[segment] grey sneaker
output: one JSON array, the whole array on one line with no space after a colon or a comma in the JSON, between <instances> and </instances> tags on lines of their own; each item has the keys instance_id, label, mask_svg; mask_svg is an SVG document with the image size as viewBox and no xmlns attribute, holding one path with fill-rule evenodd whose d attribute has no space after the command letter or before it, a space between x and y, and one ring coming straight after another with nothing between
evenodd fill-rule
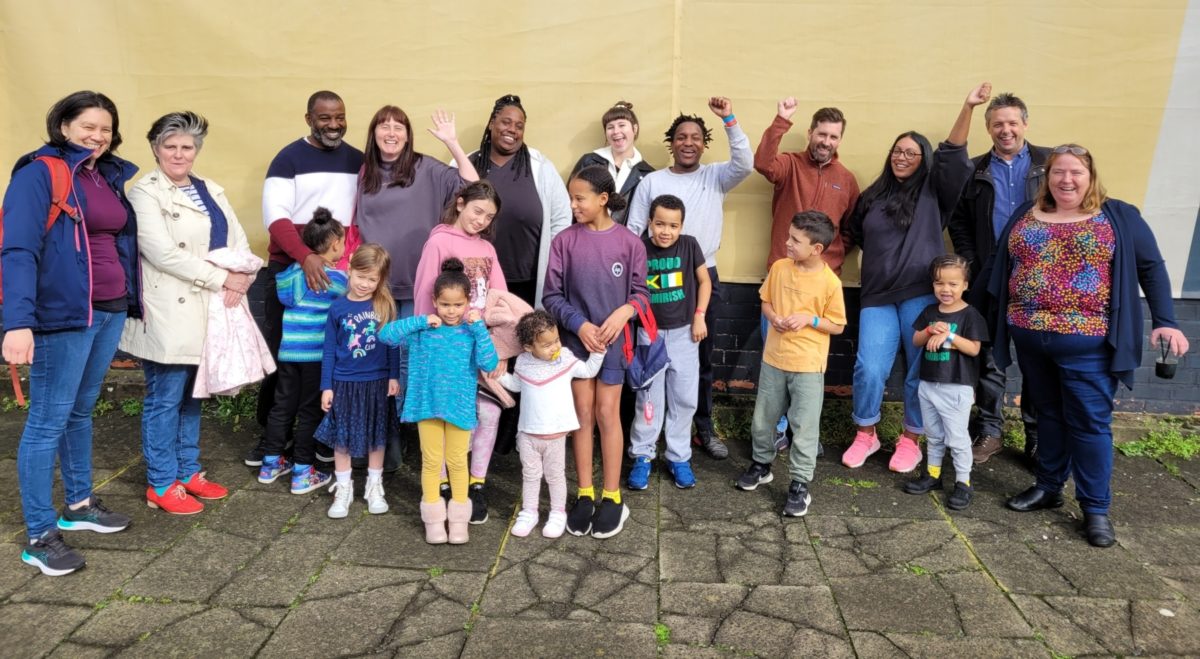
<instances>
[{"instance_id":1,"label":"grey sneaker","mask_svg":"<svg viewBox=\"0 0 1200 659\"><path fill-rule=\"evenodd\" d=\"M807 484L797 480L793 480L789 487L786 502L781 515L788 517L803 517L808 511L808 507L811 502L811 497L807 488Z\"/></svg>"},{"instance_id":2,"label":"grey sneaker","mask_svg":"<svg viewBox=\"0 0 1200 659\"><path fill-rule=\"evenodd\" d=\"M75 510L65 506L57 522L57 526L60 530L69 531L86 530L101 533L113 533L121 531L128 527L131 522L130 517L110 510L101 502L99 497L93 494L90 498L90 502L88 506Z\"/></svg>"},{"instance_id":3,"label":"grey sneaker","mask_svg":"<svg viewBox=\"0 0 1200 659\"><path fill-rule=\"evenodd\" d=\"M696 438L696 443L703 447L708 454L714 459L721 460L728 458L729 453L726 445L711 431L698 431Z\"/></svg>"}]
</instances>

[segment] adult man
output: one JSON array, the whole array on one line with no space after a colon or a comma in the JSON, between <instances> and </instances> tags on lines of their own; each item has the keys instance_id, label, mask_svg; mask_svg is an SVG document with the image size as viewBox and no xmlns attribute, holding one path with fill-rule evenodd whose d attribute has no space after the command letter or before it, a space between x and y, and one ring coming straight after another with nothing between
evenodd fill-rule
<instances>
[{"instance_id":1,"label":"adult man","mask_svg":"<svg viewBox=\"0 0 1200 659\"><path fill-rule=\"evenodd\" d=\"M325 207L344 225L350 225L354 211L358 173L363 161L363 153L342 141L347 128L344 102L335 92L323 90L309 96L305 118L311 133L285 146L272 161L268 169L262 196L264 224L269 234L268 278L265 284L265 337L275 355L278 351L281 338L283 308L277 297L275 276L293 262L301 263L309 288L323 292L330 282L324 271L324 260L308 248L301 239L301 233L317 207ZM265 426L274 398L275 377L271 375L261 385L257 413L259 422ZM260 446L254 446L243 461L249 466L261 465L262 453Z\"/></svg>"},{"instance_id":2,"label":"adult man","mask_svg":"<svg viewBox=\"0 0 1200 659\"><path fill-rule=\"evenodd\" d=\"M715 310L720 304L720 288L715 259L723 231L723 202L727 194L750 175L753 161L748 139L733 113L730 98L713 97L708 100L709 109L723 121L730 144L730 161L704 165L699 162L712 137L701 117L680 114L664 134L673 158L673 165L647 175L637 187L627 215L627 227L639 237L647 227L651 201L662 194L672 194L684 201L687 217L683 232L696 238L704 254L712 286L710 302L706 310L697 309L697 313L704 312L707 327L714 328ZM714 433L711 416L713 371L711 360L712 332L699 345L700 364L698 405L694 418L697 434L694 439L715 459L728 458L728 449Z\"/></svg>"},{"instance_id":3,"label":"adult man","mask_svg":"<svg viewBox=\"0 0 1200 659\"><path fill-rule=\"evenodd\" d=\"M948 230L956 252L971 261L972 275L968 299L985 317L1005 311L987 308L996 303L986 294L987 280L981 271L995 250L998 237L1017 207L1034 196L1045 175L1045 164L1050 149L1027 144L1024 137L1027 128L1028 112L1025 103L1012 93L1002 93L990 101L984 116L987 129L993 143L993 149L973 159L975 170L949 223ZM973 448L973 460L980 465L1002 449L1003 406L1007 375L997 368L992 356L992 345L984 343L980 355L982 368L976 394L978 409L978 432ZM1025 455L1032 459L1037 447L1036 418L1023 385L1021 400L1021 410L1025 432Z\"/></svg>"},{"instance_id":4,"label":"adult man","mask_svg":"<svg viewBox=\"0 0 1200 659\"><path fill-rule=\"evenodd\" d=\"M807 133L808 145L803 152L779 153L780 140L793 126L791 119L798 108L794 96L779 100L777 115L765 131L754 157L754 168L774 185L772 208L773 214L770 249L766 265L767 269L776 261L785 257L784 248L792 219L796 213L811 210L819 210L831 219L838 230L837 237L823 255L825 261L835 273L839 274L845 257L845 249L840 233L840 220L853 209L859 195L859 189L853 174L839 162L837 152L846 124L843 113L835 107L821 108L814 113Z\"/></svg>"},{"instance_id":5,"label":"adult man","mask_svg":"<svg viewBox=\"0 0 1200 659\"><path fill-rule=\"evenodd\" d=\"M778 102L777 115L765 131L755 155L754 168L774 185L770 247L766 265L768 272L774 262L786 257L785 246L793 217L802 211L819 210L831 219L836 230L834 240L822 254L824 260L836 274L840 274L846 251L840 229L841 220L853 209L859 195L859 189L853 174L838 161L837 152L846 124L844 114L838 108L821 108L814 113L807 133L808 145L804 152L779 153L780 140L793 126L791 119L799 105L794 97L788 97ZM780 451L789 445L787 419L781 418L776 428L775 445ZM761 325L762 338L766 342L767 326L765 316ZM823 454L823 446L818 441L818 452Z\"/></svg>"}]
</instances>

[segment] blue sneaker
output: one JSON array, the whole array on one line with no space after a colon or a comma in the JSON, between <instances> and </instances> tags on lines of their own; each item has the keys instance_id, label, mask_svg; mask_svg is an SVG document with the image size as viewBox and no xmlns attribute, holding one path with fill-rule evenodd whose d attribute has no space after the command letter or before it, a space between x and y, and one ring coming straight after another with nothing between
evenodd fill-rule
<instances>
[{"instance_id":1,"label":"blue sneaker","mask_svg":"<svg viewBox=\"0 0 1200 659\"><path fill-rule=\"evenodd\" d=\"M331 482L333 478L332 474L322 472L317 470L311 465L293 468L291 479L290 493L295 494L305 494L316 490L326 486Z\"/></svg>"},{"instance_id":2,"label":"blue sneaker","mask_svg":"<svg viewBox=\"0 0 1200 659\"><path fill-rule=\"evenodd\" d=\"M634 459L632 467L627 480L627 488L631 490L647 490L649 478L651 471L651 459L640 455Z\"/></svg>"},{"instance_id":3,"label":"blue sneaker","mask_svg":"<svg viewBox=\"0 0 1200 659\"><path fill-rule=\"evenodd\" d=\"M682 489L688 489L696 486L696 480L689 462L686 461L682 462L668 462L668 469L675 482L676 487Z\"/></svg>"},{"instance_id":4,"label":"blue sneaker","mask_svg":"<svg viewBox=\"0 0 1200 659\"><path fill-rule=\"evenodd\" d=\"M278 478L291 472L293 467L290 462L283 456L264 456L257 479L259 483L268 484L275 482Z\"/></svg>"}]
</instances>

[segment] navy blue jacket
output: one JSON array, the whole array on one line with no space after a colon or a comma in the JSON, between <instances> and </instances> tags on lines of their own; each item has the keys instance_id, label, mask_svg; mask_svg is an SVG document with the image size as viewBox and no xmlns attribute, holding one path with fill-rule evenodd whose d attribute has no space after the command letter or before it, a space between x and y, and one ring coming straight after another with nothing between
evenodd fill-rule
<instances>
[{"instance_id":1,"label":"navy blue jacket","mask_svg":"<svg viewBox=\"0 0 1200 659\"><path fill-rule=\"evenodd\" d=\"M87 240L85 198L72 192L71 202L79 211L77 219L61 215L47 233L45 225L51 203L51 181L48 169L33 159L43 155L64 158L74 174L91 153L88 149L70 144L63 148L47 145L18 160L3 201L3 247L0 251L0 267L3 273L3 326L6 331L25 328L38 332L86 328L92 323L90 253ZM116 237L116 249L126 275L129 315L135 317L141 316L136 216L124 193L124 185L137 171L137 166L111 154L106 154L97 161L96 167L126 208L128 217L125 227Z\"/></svg>"},{"instance_id":2,"label":"navy blue jacket","mask_svg":"<svg viewBox=\"0 0 1200 659\"><path fill-rule=\"evenodd\" d=\"M1113 352L1110 372L1129 388L1133 386L1133 372L1140 365L1144 343L1142 309L1138 293L1139 286L1144 293L1151 313L1152 328L1177 328L1168 273L1152 231L1135 206L1111 198L1101 206L1114 231L1115 247L1112 270L1112 286L1107 341ZM1012 267L1008 246L1010 233L1017 222L1034 204L1028 201L1015 212L1004 229L997 243L994 264L989 281L989 292L998 302L998 313L993 320L994 358L997 365L1002 370L1011 363L1007 317L1009 283Z\"/></svg>"}]
</instances>

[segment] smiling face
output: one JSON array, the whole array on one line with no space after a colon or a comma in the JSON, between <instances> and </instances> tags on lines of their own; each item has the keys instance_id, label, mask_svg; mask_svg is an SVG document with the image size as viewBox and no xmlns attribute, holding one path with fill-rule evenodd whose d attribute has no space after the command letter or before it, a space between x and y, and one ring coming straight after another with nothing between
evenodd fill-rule
<instances>
[{"instance_id":1,"label":"smiling face","mask_svg":"<svg viewBox=\"0 0 1200 659\"><path fill-rule=\"evenodd\" d=\"M393 162L398 160L409 140L409 133L405 124L395 117L387 117L380 121L374 129L374 139L379 152L382 162Z\"/></svg>"},{"instance_id":2,"label":"smiling face","mask_svg":"<svg viewBox=\"0 0 1200 659\"><path fill-rule=\"evenodd\" d=\"M682 231L683 217L682 211L659 206L655 208L654 214L649 223L648 230L652 243L661 248L669 247L677 242Z\"/></svg>"},{"instance_id":3,"label":"smiling face","mask_svg":"<svg viewBox=\"0 0 1200 659\"><path fill-rule=\"evenodd\" d=\"M942 307L956 305L961 299L968 286L967 279L967 274L960 266L942 267L937 273L933 282L934 293Z\"/></svg>"},{"instance_id":4,"label":"smiling face","mask_svg":"<svg viewBox=\"0 0 1200 659\"><path fill-rule=\"evenodd\" d=\"M903 181L918 171L923 157L920 145L913 138L905 136L896 142L889 156L889 162L893 175L898 179Z\"/></svg>"},{"instance_id":5,"label":"smiling face","mask_svg":"<svg viewBox=\"0 0 1200 659\"><path fill-rule=\"evenodd\" d=\"M1055 201L1055 206L1059 212L1073 212L1081 206L1091 184L1091 177L1089 168L1080 158L1070 153L1064 154L1055 154L1049 166L1047 181L1049 190Z\"/></svg>"},{"instance_id":6,"label":"smiling face","mask_svg":"<svg viewBox=\"0 0 1200 659\"><path fill-rule=\"evenodd\" d=\"M64 137L70 142L79 146L92 150L92 155L88 161L89 167L98 158L106 152L111 144L113 132L111 114L102 108L92 107L84 110L72 120L61 124L60 129Z\"/></svg>"},{"instance_id":7,"label":"smiling face","mask_svg":"<svg viewBox=\"0 0 1200 659\"><path fill-rule=\"evenodd\" d=\"M605 126L606 144L613 149L614 154L624 154L633 150L638 133L638 126L623 118L608 122Z\"/></svg>"},{"instance_id":8,"label":"smiling face","mask_svg":"<svg viewBox=\"0 0 1200 659\"><path fill-rule=\"evenodd\" d=\"M518 106L509 105L502 108L488 126L490 133L492 149L500 156L509 157L515 154L523 144L526 115Z\"/></svg>"},{"instance_id":9,"label":"smiling face","mask_svg":"<svg viewBox=\"0 0 1200 659\"><path fill-rule=\"evenodd\" d=\"M486 230L492 223L497 213L496 205L490 200L485 199L466 202L460 196L456 203L458 215L455 226L469 236L475 236Z\"/></svg>"},{"instance_id":10,"label":"smiling face","mask_svg":"<svg viewBox=\"0 0 1200 659\"><path fill-rule=\"evenodd\" d=\"M578 223L587 225L594 224L602 215L608 200L608 194L597 194L590 183L580 178L573 178L568 187L571 209L575 219Z\"/></svg>"},{"instance_id":11,"label":"smiling face","mask_svg":"<svg viewBox=\"0 0 1200 659\"><path fill-rule=\"evenodd\" d=\"M562 345L557 327L551 327L538 334L532 344L523 346L526 351L536 358L543 361L553 361L557 359L560 353Z\"/></svg>"},{"instance_id":12,"label":"smiling face","mask_svg":"<svg viewBox=\"0 0 1200 659\"><path fill-rule=\"evenodd\" d=\"M435 307L437 316L441 319L444 325L451 326L457 325L461 322L466 311L469 300L466 292L458 286L447 286L438 293L435 299Z\"/></svg>"},{"instance_id":13,"label":"smiling face","mask_svg":"<svg viewBox=\"0 0 1200 659\"><path fill-rule=\"evenodd\" d=\"M706 146L702 127L697 123L690 121L684 121L677 126L669 145L674 161L674 169L685 172L694 170L698 167Z\"/></svg>"},{"instance_id":14,"label":"smiling face","mask_svg":"<svg viewBox=\"0 0 1200 659\"><path fill-rule=\"evenodd\" d=\"M1018 154L1025 145L1024 136L1027 124L1019 107L1000 107L993 110L987 115L987 129L992 140L996 153L1007 159Z\"/></svg>"},{"instance_id":15,"label":"smiling face","mask_svg":"<svg viewBox=\"0 0 1200 659\"><path fill-rule=\"evenodd\" d=\"M306 113L305 119L311 131L311 139L313 143L326 149L335 149L341 144L347 128L345 106L341 101L328 99L320 99L315 102L312 112Z\"/></svg>"},{"instance_id":16,"label":"smiling face","mask_svg":"<svg viewBox=\"0 0 1200 659\"><path fill-rule=\"evenodd\" d=\"M373 295L378 287L380 282L380 273L375 270L369 270L351 269L349 274L348 291L347 297L352 300L359 301L370 299Z\"/></svg>"},{"instance_id":17,"label":"smiling face","mask_svg":"<svg viewBox=\"0 0 1200 659\"><path fill-rule=\"evenodd\" d=\"M153 148L155 158L164 174L176 185L186 185L190 183L189 175L192 169L197 153L194 136L180 133L176 133L163 140Z\"/></svg>"},{"instance_id":18,"label":"smiling face","mask_svg":"<svg viewBox=\"0 0 1200 659\"><path fill-rule=\"evenodd\" d=\"M812 159L819 164L824 164L830 161L836 153L841 140L844 127L844 123L819 122L815 128L811 128L808 132L808 150Z\"/></svg>"}]
</instances>

